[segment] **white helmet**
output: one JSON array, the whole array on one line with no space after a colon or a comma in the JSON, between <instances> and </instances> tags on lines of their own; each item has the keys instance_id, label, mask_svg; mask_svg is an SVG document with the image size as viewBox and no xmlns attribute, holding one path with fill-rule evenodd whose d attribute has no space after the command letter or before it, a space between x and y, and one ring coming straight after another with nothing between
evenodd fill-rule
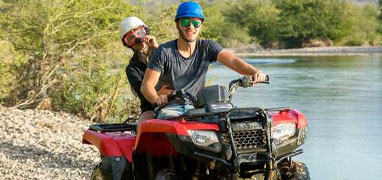
<instances>
[{"instance_id":1,"label":"white helmet","mask_svg":"<svg viewBox=\"0 0 382 180\"><path fill-rule=\"evenodd\" d=\"M121 22L120 27L120 38L122 39L126 33L133 29L135 29L139 27L140 26L144 26L146 29L147 33L149 33L149 29L147 25L140 19L138 17L130 16L132 17L128 17Z\"/></svg>"}]
</instances>

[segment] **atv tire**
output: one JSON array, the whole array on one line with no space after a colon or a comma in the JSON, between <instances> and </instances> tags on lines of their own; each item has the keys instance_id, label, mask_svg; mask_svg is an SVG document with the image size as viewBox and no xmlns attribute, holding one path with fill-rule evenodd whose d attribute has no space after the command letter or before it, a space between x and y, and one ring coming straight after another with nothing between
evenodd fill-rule
<instances>
[{"instance_id":1,"label":"atv tire","mask_svg":"<svg viewBox=\"0 0 382 180\"><path fill-rule=\"evenodd\" d=\"M297 161L292 161L291 163L287 161L286 162L282 164L280 169L281 177L282 180L310 180L310 175L307 167L304 163Z\"/></svg>"},{"instance_id":2,"label":"atv tire","mask_svg":"<svg viewBox=\"0 0 382 180\"><path fill-rule=\"evenodd\" d=\"M90 178L92 180L113 180L112 167L103 161L102 161L94 167L93 171ZM121 176L117 176L117 179L132 180L134 179L133 176L130 164L129 163Z\"/></svg>"},{"instance_id":3,"label":"atv tire","mask_svg":"<svg viewBox=\"0 0 382 180\"><path fill-rule=\"evenodd\" d=\"M178 180L174 171L170 169L164 169L160 171L155 175L155 180Z\"/></svg>"},{"instance_id":4,"label":"atv tire","mask_svg":"<svg viewBox=\"0 0 382 180\"><path fill-rule=\"evenodd\" d=\"M91 173L91 178L89 179L94 180L104 180L106 179L102 173L101 168L102 167L102 163L98 163L100 164L97 164L93 170L92 175Z\"/></svg>"}]
</instances>

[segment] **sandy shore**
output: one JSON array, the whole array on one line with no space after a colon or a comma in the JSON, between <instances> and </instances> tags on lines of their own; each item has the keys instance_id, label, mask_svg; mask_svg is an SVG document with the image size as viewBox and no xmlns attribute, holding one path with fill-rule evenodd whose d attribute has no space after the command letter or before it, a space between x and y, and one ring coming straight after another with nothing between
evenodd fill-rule
<instances>
[{"instance_id":1,"label":"sandy shore","mask_svg":"<svg viewBox=\"0 0 382 180\"><path fill-rule=\"evenodd\" d=\"M234 48L226 49L232 52L241 57L262 57L285 56L360 56L369 55L378 56L382 56L382 46L342 46L340 47L315 47L311 48L289 49L283 49L279 50L275 49L265 49L250 47Z\"/></svg>"}]
</instances>

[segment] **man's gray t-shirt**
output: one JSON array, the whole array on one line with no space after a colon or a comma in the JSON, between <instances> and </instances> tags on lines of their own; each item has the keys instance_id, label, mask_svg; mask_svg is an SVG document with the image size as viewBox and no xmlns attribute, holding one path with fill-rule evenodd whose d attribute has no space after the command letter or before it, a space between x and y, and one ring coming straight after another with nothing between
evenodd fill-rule
<instances>
[{"instance_id":1,"label":"man's gray t-shirt","mask_svg":"<svg viewBox=\"0 0 382 180\"><path fill-rule=\"evenodd\" d=\"M161 45L153 52L148 67L149 68L156 71L161 73L160 82L163 84L170 85L173 89L178 90L182 89L194 96L205 86L206 76L209 64L216 61L217 57L221 50L223 50L222 46L216 42L211 40L197 40L195 50L192 55L188 58L183 57L178 50L177 44L177 40L174 40Z\"/></svg>"}]
</instances>

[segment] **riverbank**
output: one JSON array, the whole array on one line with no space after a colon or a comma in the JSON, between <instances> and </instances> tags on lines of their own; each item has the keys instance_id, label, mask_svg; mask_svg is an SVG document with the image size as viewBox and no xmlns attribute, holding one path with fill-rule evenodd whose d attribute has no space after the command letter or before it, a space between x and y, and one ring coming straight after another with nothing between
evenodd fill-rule
<instances>
[{"instance_id":1,"label":"riverbank","mask_svg":"<svg viewBox=\"0 0 382 180\"><path fill-rule=\"evenodd\" d=\"M362 56L369 55L382 56L382 46L351 46L329 47L312 47L308 48L290 49L264 49L256 47L250 46L247 46L239 48L232 48L226 49L243 58L250 57L273 57L277 56L279 57L286 56L284 57L309 56Z\"/></svg>"},{"instance_id":2,"label":"riverbank","mask_svg":"<svg viewBox=\"0 0 382 180\"><path fill-rule=\"evenodd\" d=\"M91 145L82 145L82 134L89 126L91 122L66 113L37 110L22 110L0 106L0 120L1 124L0 129L0 177L5 180L22 179L55 179L59 180L74 179L89 179L92 170L100 158L97 149Z\"/></svg>"}]
</instances>

